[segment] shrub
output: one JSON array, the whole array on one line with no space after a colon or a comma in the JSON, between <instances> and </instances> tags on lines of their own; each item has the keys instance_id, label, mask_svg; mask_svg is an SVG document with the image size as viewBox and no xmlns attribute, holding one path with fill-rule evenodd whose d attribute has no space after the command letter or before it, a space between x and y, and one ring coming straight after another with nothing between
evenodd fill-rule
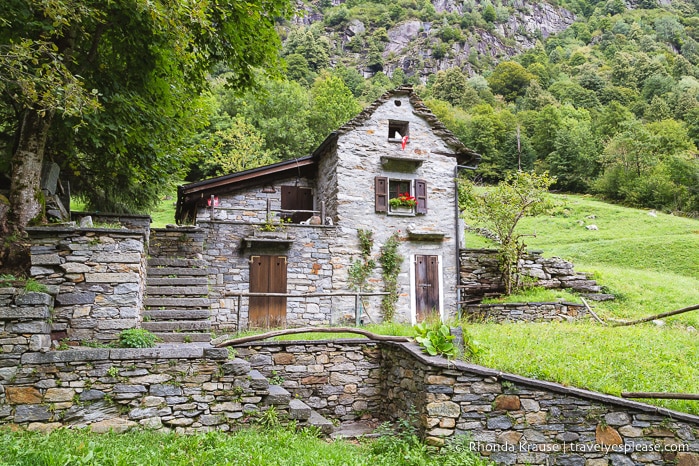
<instances>
[{"instance_id":1,"label":"shrub","mask_svg":"<svg viewBox=\"0 0 699 466\"><path fill-rule=\"evenodd\" d=\"M119 347L126 348L149 348L155 346L155 342L160 341L154 334L147 330L138 328L136 328L123 330L120 334L118 343Z\"/></svg>"}]
</instances>

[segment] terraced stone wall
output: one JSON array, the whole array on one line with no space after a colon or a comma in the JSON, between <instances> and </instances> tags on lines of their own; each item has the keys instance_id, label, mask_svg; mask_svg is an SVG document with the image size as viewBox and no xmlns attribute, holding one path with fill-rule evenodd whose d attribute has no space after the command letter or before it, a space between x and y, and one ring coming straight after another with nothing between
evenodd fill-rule
<instances>
[{"instance_id":1,"label":"terraced stone wall","mask_svg":"<svg viewBox=\"0 0 699 466\"><path fill-rule=\"evenodd\" d=\"M469 435L472 440L469 446L499 464L516 465L622 466L675 464L685 466L699 464L699 417L602 394L504 373L483 367L424 355L415 345L381 343L384 415L395 420L412 416L428 443L439 446L457 435Z\"/></svg>"},{"instance_id":2,"label":"terraced stone wall","mask_svg":"<svg viewBox=\"0 0 699 466\"><path fill-rule=\"evenodd\" d=\"M169 428L185 433L213 428L228 430L243 418L244 414L257 411L270 392L268 381L257 372L250 372L250 364L239 359L229 360L227 350L190 346L175 346L150 349L79 349L41 353L24 353L11 381L3 380L0 386L0 423L20 424L32 430L50 430L62 426L84 427L90 425L95 431L118 430L138 426L154 429Z\"/></svg>"},{"instance_id":3,"label":"terraced stone wall","mask_svg":"<svg viewBox=\"0 0 699 466\"><path fill-rule=\"evenodd\" d=\"M500 323L511 322L536 322L559 321L570 321L575 320L587 314L585 307L580 304L561 302L544 302L540 303L514 303L492 304L481 304L463 305L462 310L463 314L467 316L474 321L487 321Z\"/></svg>"},{"instance_id":4,"label":"terraced stone wall","mask_svg":"<svg viewBox=\"0 0 699 466\"><path fill-rule=\"evenodd\" d=\"M539 252L528 252L522 259L520 264L523 275L535 281L537 285L545 288L558 289L568 288L587 295L592 299L603 299L614 298L608 295L600 294L601 287L585 273L576 272L572 263L556 257L550 258L543 258ZM476 303L485 297L502 294L505 290L498 267L498 252L494 249L462 249L460 253L460 275L461 301Z\"/></svg>"},{"instance_id":5,"label":"terraced stone wall","mask_svg":"<svg viewBox=\"0 0 699 466\"><path fill-rule=\"evenodd\" d=\"M382 413L384 400L381 391L381 352L376 343L365 340L339 340L335 341L298 341L261 343L257 345L236 348L239 356L249 361L253 367L272 380L278 380L284 388L323 415L342 421L348 421L358 419L365 415Z\"/></svg>"},{"instance_id":6,"label":"terraced stone wall","mask_svg":"<svg viewBox=\"0 0 699 466\"><path fill-rule=\"evenodd\" d=\"M70 342L89 341L108 342L116 339L119 332L125 329L137 327L140 320L145 286L146 258L148 229L124 229L53 227L27 228L31 244L31 276L48 287L56 298L51 315L51 338L56 341L65 340Z\"/></svg>"}]
</instances>

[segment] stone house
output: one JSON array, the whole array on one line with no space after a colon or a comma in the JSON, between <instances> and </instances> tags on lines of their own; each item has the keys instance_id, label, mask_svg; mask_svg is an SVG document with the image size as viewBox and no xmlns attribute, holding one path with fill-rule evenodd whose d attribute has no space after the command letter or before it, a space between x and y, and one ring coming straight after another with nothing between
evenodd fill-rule
<instances>
[{"instance_id":1,"label":"stone house","mask_svg":"<svg viewBox=\"0 0 699 466\"><path fill-rule=\"evenodd\" d=\"M455 177L460 169L475 169L480 156L463 145L427 108L409 86L387 92L348 123L329 135L311 155L181 186L178 191L176 219L181 224L193 224L205 234L201 255L209 267L211 295L223 302L213 317L218 327L326 325L354 318L357 306L363 308L362 320L381 320L380 302L383 283L378 265L361 290L371 295L352 297L348 271L352 263L361 257L358 229L371 230L374 241L372 256L377 258L381 247L394 233L399 240L398 253L404 258L398 277L397 320L416 322L435 312L445 317L457 311L458 256L461 245ZM407 195L414 200L411 206L397 206L392 199ZM248 295L252 293L274 293L270 296Z\"/></svg>"}]
</instances>

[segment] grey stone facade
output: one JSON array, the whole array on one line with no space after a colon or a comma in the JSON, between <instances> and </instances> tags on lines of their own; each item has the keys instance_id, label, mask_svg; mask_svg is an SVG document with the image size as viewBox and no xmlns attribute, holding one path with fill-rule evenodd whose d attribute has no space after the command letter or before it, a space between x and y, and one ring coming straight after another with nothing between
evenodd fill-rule
<instances>
[{"instance_id":1,"label":"grey stone facade","mask_svg":"<svg viewBox=\"0 0 699 466\"><path fill-rule=\"evenodd\" d=\"M455 178L459 160L477 160L477 154L468 151L424 106L410 89L400 89L386 94L354 119L329 136L313 155L303 159L303 170L295 171L292 161L280 168L275 165L211 180L213 188L206 190L206 181L183 186L178 199L181 211L196 219L196 224L206 235L202 256L210 265L214 319L221 328L245 328L248 298L242 296L240 306L236 294L249 292L249 258L257 254L286 255L288 266L287 292L295 294L332 293L332 297L289 298L286 322L290 326L331 324L343 319L355 319L355 296L337 296L350 291L349 266L361 256L357 231L363 229L373 231L375 259L390 236L396 234L400 240L399 253L403 260L398 278L399 291L396 319L415 323L417 313L416 256L427 256L439 263L429 286L436 290L430 303L444 318L457 313L458 258L459 241ZM282 215L281 188L284 184L313 189L313 213L317 216L316 225L287 225L288 242L267 243L247 241L269 219L276 221ZM421 204L405 213L394 211L393 207L377 208L376 176L386 179L386 202L399 189L417 196L418 189L426 191ZM361 300L365 321L381 321L380 296L367 296ZM363 289L367 292L384 292L381 269L376 267ZM206 204L212 195L218 203L213 209ZM396 128L410 138L402 148L402 135ZM187 198L183 193L189 189L196 193Z\"/></svg>"}]
</instances>

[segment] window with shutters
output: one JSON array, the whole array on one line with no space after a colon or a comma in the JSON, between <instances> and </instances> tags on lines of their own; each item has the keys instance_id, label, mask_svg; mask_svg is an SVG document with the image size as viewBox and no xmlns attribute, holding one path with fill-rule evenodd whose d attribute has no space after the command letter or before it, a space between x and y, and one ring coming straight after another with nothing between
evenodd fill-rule
<instances>
[{"instance_id":1,"label":"window with shutters","mask_svg":"<svg viewBox=\"0 0 699 466\"><path fill-rule=\"evenodd\" d=\"M427 185L425 180L418 179L414 180L393 179L386 177L377 176L375 179L375 211L392 215L404 215L427 214ZM392 199L400 199L400 198L409 200L401 205L401 202L391 202ZM414 205L404 205L414 203ZM412 203L409 199L413 199Z\"/></svg>"}]
</instances>

